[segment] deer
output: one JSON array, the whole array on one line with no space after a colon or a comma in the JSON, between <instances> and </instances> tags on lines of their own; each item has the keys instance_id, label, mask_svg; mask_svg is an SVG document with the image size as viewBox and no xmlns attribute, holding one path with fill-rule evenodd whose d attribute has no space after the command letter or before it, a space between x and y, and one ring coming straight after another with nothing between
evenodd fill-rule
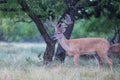
<instances>
[{"instance_id":1,"label":"deer","mask_svg":"<svg viewBox=\"0 0 120 80\"><path fill-rule=\"evenodd\" d=\"M67 26L73 23L72 22L72 21L69 15L67 14L63 20L62 21L62 22L55 24L51 23L51 24L54 28L54 41L56 38L58 42L61 46L66 52L69 56L73 56L74 66L77 67L78 65L79 57L82 55L94 55L95 59L96 59L98 64L98 69L101 63L102 63L101 60L102 59L103 59L108 63L111 70L112 70L112 61L107 55L108 51L110 47L110 45L108 41L106 39L102 38L85 38L71 39L67 39L64 35L65 30L66 32L66 28L62 25L64 24L68 25ZM51 20L50 22L52 22Z\"/></svg>"}]
</instances>

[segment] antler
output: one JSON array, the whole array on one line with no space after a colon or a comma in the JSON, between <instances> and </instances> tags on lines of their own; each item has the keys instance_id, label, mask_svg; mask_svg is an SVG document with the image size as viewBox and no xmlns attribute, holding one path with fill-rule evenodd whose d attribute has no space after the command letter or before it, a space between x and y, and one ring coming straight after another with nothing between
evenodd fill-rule
<instances>
[{"instance_id":1,"label":"antler","mask_svg":"<svg viewBox=\"0 0 120 80\"><path fill-rule=\"evenodd\" d=\"M71 19L70 15L66 14L65 19L62 20L62 22L63 22L67 25L74 23L73 22Z\"/></svg>"},{"instance_id":2,"label":"antler","mask_svg":"<svg viewBox=\"0 0 120 80\"><path fill-rule=\"evenodd\" d=\"M44 24L44 26L49 27L57 27L61 25L63 23L59 22L61 23L57 23L58 19L56 18L53 22L51 15L48 20L47 18ZM66 14L65 18L61 20L61 21L67 25L72 24L73 23L71 19L70 15ZM65 26L65 25L64 24L64 26Z\"/></svg>"},{"instance_id":3,"label":"antler","mask_svg":"<svg viewBox=\"0 0 120 80\"><path fill-rule=\"evenodd\" d=\"M57 19L56 17L55 21L53 21L51 15L48 20L47 18L44 24L44 26L49 27L55 27L57 24Z\"/></svg>"}]
</instances>

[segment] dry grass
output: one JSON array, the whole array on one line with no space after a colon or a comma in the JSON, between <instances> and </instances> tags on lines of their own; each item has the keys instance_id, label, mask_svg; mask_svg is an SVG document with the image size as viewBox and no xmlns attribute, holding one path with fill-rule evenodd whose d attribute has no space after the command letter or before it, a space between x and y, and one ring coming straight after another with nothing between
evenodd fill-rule
<instances>
[{"instance_id":1,"label":"dry grass","mask_svg":"<svg viewBox=\"0 0 120 80\"><path fill-rule=\"evenodd\" d=\"M61 65L57 66L54 66L49 68L47 67L35 67L35 66L24 68L19 68L15 69L11 68L4 68L0 69L0 74L1 72L0 79L1 80L120 80L120 73L119 73L115 71L116 72L111 72L107 70L102 70L98 71L97 69L91 68L90 69L86 68L79 68L69 67L65 67Z\"/></svg>"},{"instance_id":2,"label":"dry grass","mask_svg":"<svg viewBox=\"0 0 120 80\"><path fill-rule=\"evenodd\" d=\"M114 63L114 71L111 72L107 64L105 64L99 71L97 68L95 61L92 59L88 60L84 60L80 59L79 64L80 64L78 68L73 67L73 62L72 58L68 57L67 56L66 60L64 64L55 63L51 63L51 65L46 66L40 65L38 66L42 60L43 59L39 60L40 59L36 56L41 53L41 54L43 53L45 45L43 44L37 44L21 43L17 44L13 43L0 43L0 80L120 80L120 66L119 59L113 57ZM42 59L42 54L41 56Z\"/></svg>"}]
</instances>

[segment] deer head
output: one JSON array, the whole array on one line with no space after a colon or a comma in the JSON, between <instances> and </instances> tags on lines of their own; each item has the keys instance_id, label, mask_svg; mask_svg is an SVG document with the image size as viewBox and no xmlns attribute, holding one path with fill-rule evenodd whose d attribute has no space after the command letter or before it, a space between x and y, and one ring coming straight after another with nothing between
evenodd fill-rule
<instances>
[{"instance_id":1,"label":"deer head","mask_svg":"<svg viewBox=\"0 0 120 80\"><path fill-rule=\"evenodd\" d=\"M72 24L72 22L70 16L68 14L64 17L66 18L61 20L62 22L59 23L54 26L54 30L55 30L53 38L54 40L59 39L61 39L64 35L62 34L66 31L66 27L71 24Z\"/></svg>"},{"instance_id":2,"label":"deer head","mask_svg":"<svg viewBox=\"0 0 120 80\"><path fill-rule=\"evenodd\" d=\"M63 25L60 23L59 24L58 23L56 27L54 27L55 31L53 37L54 40L62 38L63 34L66 30L66 28L61 26Z\"/></svg>"},{"instance_id":3,"label":"deer head","mask_svg":"<svg viewBox=\"0 0 120 80\"><path fill-rule=\"evenodd\" d=\"M53 27L54 29L54 34L52 38L53 38L53 40L59 39L64 35L62 34L66 31L66 27L71 24L73 23L69 15L67 13L65 17L63 18L65 19L60 20L62 21L58 23L58 19L56 18L53 22L52 17L49 17L49 21L48 18L44 24L44 26L49 27Z\"/></svg>"}]
</instances>

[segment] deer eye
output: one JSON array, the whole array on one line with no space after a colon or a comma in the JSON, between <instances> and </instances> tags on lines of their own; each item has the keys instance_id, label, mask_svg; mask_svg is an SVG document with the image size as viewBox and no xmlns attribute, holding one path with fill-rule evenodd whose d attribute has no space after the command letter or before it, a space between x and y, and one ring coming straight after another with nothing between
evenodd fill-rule
<instances>
[{"instance_id":1,"label":"deer eye","mask_svg":"<svg viewBox=\"0 0 120 80\"><path fill-rule=\"evenodd\" d=\"M60 34L62 33L58 33L56 34Z\"/></svg>"},{"instance_id":2,"label":"deer eye","mask_svg":"<svg viewBox=\"0 0 120 80\"><path fill-rule=\"evenodd\" d=\"M58 33L54 33L57 34L61 34L59 31Z\"/></svg>"},{"instance_id":3,"label":"deer eye","mask_svg":"<svg viewBox=\"0 0 120 80\"><path fill-rule=\"evenodd\" d=\"M61 34L59 31L58 33L54 33L57 34Z\"/></svg>"}]
</instances>

